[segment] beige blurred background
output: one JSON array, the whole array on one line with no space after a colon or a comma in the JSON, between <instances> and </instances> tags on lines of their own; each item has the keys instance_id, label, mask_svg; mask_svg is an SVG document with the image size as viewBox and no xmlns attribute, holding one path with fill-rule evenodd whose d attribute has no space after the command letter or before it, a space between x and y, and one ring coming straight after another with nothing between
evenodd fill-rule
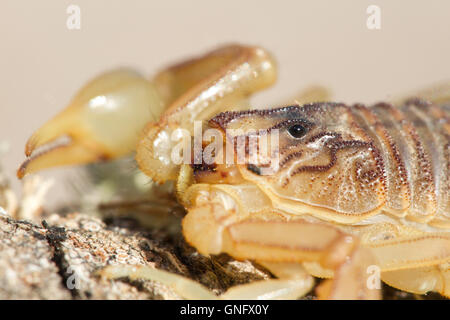
<instances>
[{"instance_id":1,"label":"beige blurred background","mask_svg":"<svg viewBox=\"0 0 450 320\"><path fill-rule=\"evenodd\" d=\"M0 139L10 142L10 152L2 159L16 190L21 186L14 175L15 170L24 158L23 150L26 139L40 125L63 108L77 89L92 77L108 69L123 66L130 66L150 75L169 63L200 53L227 42L241 42L264 46L276 56L280 67L279 81L274 88L255 97L255 103L260 106L274 105L310 85L321 84L332 89L337 100L352 103L356 101L370 103L427 86L450 78L450 1L375 1L356 0L350 1L295 1L191 0L187 1L101 0L40 0L2 0L0 6ZM81 30L70 30L66 27L67 7L73 3L81 8ZM381 8L381 30L369 30L366 25L367 17L366 8L373 4ZM45 176L61 176L62 169L44 173ZM64 183L60 180L53 188L54 195Z\"/></svg>"}]
</instances>

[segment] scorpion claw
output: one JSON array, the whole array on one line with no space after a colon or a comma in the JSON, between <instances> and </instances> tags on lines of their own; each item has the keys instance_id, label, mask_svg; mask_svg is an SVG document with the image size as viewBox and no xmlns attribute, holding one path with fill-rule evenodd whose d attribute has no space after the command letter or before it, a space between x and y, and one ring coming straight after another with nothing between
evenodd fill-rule
<instances>
[{"instance_id":1,"label":"scorpion claw","mask_svg":"<svg viewBox=\"0 0 450 320\"><path fill-rule=\"evenodd\" d=\"M157 90L153 84L132 70L119 69L104 74L94 79L78 92L67 108L35 132L27 142L25 152L27 158L18 169L17 176L21 178L29 173L54 166L89 163L102 160L113 159L127 154L135 150L140 134L147 122L153 121L158 118L163 107L163 103Z\"/></svg>"},{"instance_id":2,"label":"scorpion claw","mask_svg":"<svg viewBox=\"0 0 450 320\"><path fill-rule=\"evenodd\" d=\"M17 172L18 178L23 178L26 174L38 171L46 168L63 165L86 163L92 162L101 158L108 158L107 153L100 157L102 144L90 139L90 134L83 127L73 107L65 110L34 133L28 141L26 145L25 152L27 159L22 163Z\"/></svg>"},{"instance_id":3,"label":"scorpion claw","mask_svg":"<svg viewBox=\"0 0 450 320\"><path fill-rule=\"evenodd\" d=\"M96 151L77 143L69 136L62 136L49 143L43 144L37 143L30 147L30 154L24 162L20 166L17 172L17 177L22 178L27 174L32 173L47 168L64 165L87 163L110 158L106 154L104 155L100 154L98 150Z\"/></svg>"}]
</instances>

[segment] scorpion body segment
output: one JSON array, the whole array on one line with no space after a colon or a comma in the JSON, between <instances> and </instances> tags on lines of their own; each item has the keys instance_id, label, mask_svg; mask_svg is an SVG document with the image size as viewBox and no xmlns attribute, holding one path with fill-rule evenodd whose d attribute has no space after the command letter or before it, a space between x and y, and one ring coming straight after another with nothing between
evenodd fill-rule
<instances>
[{"instance_id":1,"label":"scorpion body segment","mask_svg":"<svg viewBox=\"0 0 450 320\"><path fill-rule=\"evenodd\" d=\"M450 228L450 182L449 177L450 159L449 155L450 141L450 119L448 115L448 107L436 105L415 99L413 99L396 108L384 103L378 104L367 110L357 108L358 112L368 115L365 118L369 126L368 132L377 139L384 159L386 176L386 210L400 215L404 215L415 221L429 224L437 227Z\"/></svg>"}]
</instances>

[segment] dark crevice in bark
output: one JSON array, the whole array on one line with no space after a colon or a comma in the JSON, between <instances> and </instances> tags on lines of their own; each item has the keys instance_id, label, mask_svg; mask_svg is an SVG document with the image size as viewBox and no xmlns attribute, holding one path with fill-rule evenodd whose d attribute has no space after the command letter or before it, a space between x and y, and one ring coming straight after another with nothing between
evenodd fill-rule
<instances>
[{"instance_id":1,"label":"dark crevice in bark","mask_svg":"<svg viewBox=\"0 0 450 320\"><path fill-rule=\"evenodd\" d=\"M70 280L70 277L74 275L68 272L70 265L66 259L63 251L61 242L65 241L67 238L67 236L65 228L52 226L49 226L47 222L44 219L42 222L42 226L47 230L46 235L46 239L52 251L52 255L51 259L57 267L58 273L60 275L63 288L67 289L70 293L73 299L82 299L81 295L78 289L75 288L71 289L67 286Z\"/></svg>"}]
</instances>

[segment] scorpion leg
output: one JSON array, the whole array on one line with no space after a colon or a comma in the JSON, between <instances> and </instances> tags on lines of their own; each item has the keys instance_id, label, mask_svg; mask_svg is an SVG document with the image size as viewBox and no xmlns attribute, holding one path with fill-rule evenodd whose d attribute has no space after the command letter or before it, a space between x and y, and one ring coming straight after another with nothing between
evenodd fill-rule
<instances>
[{"instance_id":1,"label":"scorpion leg","mask_svg":"<svg viewBox=\"0 0 450 320\"><path fill-rule=\"evenodd\" d=\"M229 300L265 300L294 299L306 295L312 288L314 284L314 279L303 268L300 264L290 263L262 262L261 264L277 277L277 279L271 279L251 282L251 283L235 286L229 289L219 297L222 299Z\"/></svg>"},{"instance_id":2,"label":"scorpion leg","mask_svg":"<svg viewBox=\"0 0 450 320\"><path fill-rule=\"evenodd\" d=\"M249 109L248 99L250 95L273 84L276 78L276 67L273 59L268 52L260 48L235 45L223 47L200 58L189 61L169 69L157 76L155 82L158 88L173 88L173 90L159 90L170 104L158 123L151 123L145 128L143 137L138 145L136 159L141 170L155 181L162 182L169 180L175 180L180 166L172 161L171 152L179 142L174 139L180 135L180 129L190 137L195 136L194 131L195 123L209 119L223 110L232 111Z\"/></svg>"},{"instance_id":3,"label":"scorpion leg","mask_svg":"<svg viewBox=\"0 0 450 320\"><path fill-rule=\"evenodd\" d=\"M242 211L229 194L223 192L220 187L213 187L197 185L190 188L185 194L188 213L183 219L182 224L183 233L187 241L202 254L207 255L225 252L237 259L257 261L271 270L278 279L265 280L231 288L220 298L290 298L299 297L308 292L312 285L312 278L303 270L302 262L319 262L323 267L334 271L334 282L324 282L318 289L319 298L328 299L374 299L379 297L379 291L367 288L367 267L375 264L369 250L360 246L357 238L349 235L328 224L312 223L300 220L285 221L276 214L249 215ZM176 278L177 287L187 291L187 293L179 291L182 296L191 298L191 290L197 290L180 278ZM152 270L152 274L142 275L146 279L159 281L159 275ZM125 269L116 268L122 276L126 275Z\"/></svg>"},{"instance_id":4,"label":"scorpion leg","mask_svg":"<svg viewBox=\"0 0 450 320\"><path fill-rule=\"evenodd\" d=\"M183 276L148 266L120 265L111 265L99 271L98 274L105 279L117 279L127 277L132 280L140 279L145 280L156 281L166 285L183 298L197 300L211 300L215 299L230 300L239 300L246 299L253 300L262 299L266 300L283 299L294 299L304 295L311 290L314 282L312 277L303 270L300 265L268 263L264 265L277 275L282 275L284 279L273 279L257 281L246 284L236 286L231 288L221 295L217 296L209 289L195 281Z\"/></svg>"},{"instance_id":5,"label":"scorpion leg","mask_svg":"<svg viewBox=\"0 0 450 320\"><path fill-rule=\"evenodd\" d=\"M213 196L210 201L198 202L183 219L183 233L187 241L197 248L201 254L217 254L221 252L225 252L238 259L251 259L263 263L287 263L318 262L326 269L334 270L334 282L325 282L318 290L319 298L328 299L375 299L379 297L379 290L367 288L367 268L376 263L369 250L359 245L357 238L344 233L330 224L312 223L301 220L284 221L279 219L240 219L238 213L233 213L233 208L228 212L218 203L213 203Z\"/></svg>"},{"instance_id":6,"label":"scorpion leg","mask_svg":"<svg viewBox=\"0 0 450 320\"><path fill-rule=\"evenodd\" d=\"M369 243L365 244L373 253L377 261L376 265L380 268L382 272L381 277L383 281L396 288L410 292L423 294L429 291L435 291L440 293L445 296L450 297L450 273L449 269L450 257L450 235L443 233L428 233L419 235L403 236L390 240Z\"/></svg>"},{"instance_id":7,"label":"scorpion leg","mask_svg":"<svg viewBox=\"0 0 450 320\"><path fill-rule=\"evenodd\" d=\"M406 95L393 99L394 104L401 104L407 99L413 97L417 97L424 100L429 101L436 104L448 104L450 101L450 82L449 80L438 83L433 86L414 92L412 92Z\"/></svg>"},{"instance_id":8,"label":"scorpion leg","mask_svg":"<svg viewBox=\"0 0 450 320\"><path fill-rule=\"evenodd\" d=\"M314 261L319 262L324 268L334 270L334 281L327 281L318 288L318 296L322 299L378 299L379 291L368 288L367 283L367 273L368 267L374 264L374 260L369 251L359 245L358 239L339 231L330 225L311 223L299 220L290 222L280 221L244 221L228 226L224 235L224 251L237 258L253 259L259 261L289 261L293 262Z\"/></svg>"},{"instance_id":9,"label":"scorpion leg","mask_svg":"<svg viewBox=\"0 0 450 320\"><path fill-rule=\"evenodd\" d=\"M430 291L438 292L446 297L450 297L450 270L449 265L450 261L449 257L450 239L445 233L407 235L408 231L404 231L402 235L390 234L395 238L392 240L384 240L375 242L366 240L370 237L370 233L363 236L362 246L367 247L372 253L376 260L376 265L381 272L381 280L391 286L404 291L419 294L424 294ZM332 278L334 274L332 270L322 268L317 262L305 262L304 265L306 270L311 274L317 277L324 278Z\"/></svg>"},{"instance_id":10,"label":"scorpion leg","mask_svg":"<svg viewBox=\"0 0 450 320\"><path fill-rule=\"evenodd\" d=\"M401 290L418 294L425 294L431 291L439 292L442 295L450 299L450 262L447 263L426 267L392 271L382 272L382 280L391 286Z\"/></svg>"},{"instance_id":11,"label":"scorpion leg","mask_svg":"<svg viewBox=\"0 0 450 320\"><path fill-rule=\"evenodd\" d=\"M164 284L168 286L178 294L186 299L199 300L206 300L217 299L217 296L207 288L197 282L186 277L162 270L147 266L123 265L112 265L102 269L98 273L103 279L115 279L128 277L132 280L138 279L156 281Z\"/></svg>"},{"instance_id":12,"label":"scorpion leg","mask_svg":"<svg viewBox=\"0 0 450 320\"><path fill-rule=\"evenodd\" d=\"M223 250L238 259L251 259L256 260L275 274L279 278L253 282L248 284L233 287L220 296L216 296L207 289L196 282L185 277L149 267L123 266L125 265L110 266L100 271L101 275L110 279L128 277L161 282L171 287L181 296L188 299L292 299L300 297L309 292L313 284L312 277L305 272L301 265L301 261L319 261L328 268L335 270L335 280L326 282L318 288L318 296L322 299L375 299L379 297L379 291L367 288L366 281L367 276L366 271L367 267L373 263L368 252L360 248L355 248L354 238L350 241L349 237L328 226L297 222L293 224L284 222L264 221L245 221L227 227L224 231L222 242ZM197 221L196 231L202 231L204 236L205 229L209 229L210 225ZM210 211L207 207L195 209L194 215L204 210ZM215 243L217 239L202 237L203 242L211 241ZM189 220L183 224L185 228L193 228ZM187 240L195 245L200 245L196 242L188 236ZM302 238L288 236L294 234L303 234ZM184 232L190 234L192 230ZM321 242L318 238L325 238ZM313 242L319 240L317 244Z\"/></svg>"},{"instance_id":13,"label":"scorpion leg","mask_svg":"<svg viewBox=\"0 0 450 320\"><path fill-rule=\"evenodd\" d=\"M309 103L322 102L331 101L332 93L328 88L321 86L311 86L302 90L297 94L293 97L287 100L284 104L289 105L294 104L301 105Z\"/></svg>"}]
</instances>

